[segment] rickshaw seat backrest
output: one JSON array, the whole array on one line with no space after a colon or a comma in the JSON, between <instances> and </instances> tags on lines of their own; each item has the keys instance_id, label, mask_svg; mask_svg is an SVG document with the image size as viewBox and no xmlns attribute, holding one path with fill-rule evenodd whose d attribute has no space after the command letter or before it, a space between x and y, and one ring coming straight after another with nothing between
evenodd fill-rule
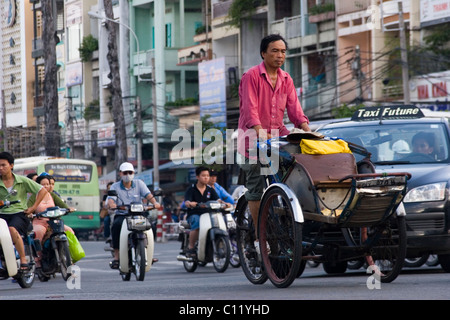
<instances>
[{"instance_id":1,"label":"rickshaw seat backrest","mask_svg":"<svg viewBox=\"0 0 450 320\"><path fill-rule=\"evenodd\" d=\"M294 155L296 162L302 165L310 175L314 186L330 183L335 183L342 178L349 175L353 175L358 173L357 170L356 161L354 155L350 153L337 153L335 154L314 155L306 154L296 154ZM348 187L348 183L344 185Z\"/></svg>"}]
</instances>

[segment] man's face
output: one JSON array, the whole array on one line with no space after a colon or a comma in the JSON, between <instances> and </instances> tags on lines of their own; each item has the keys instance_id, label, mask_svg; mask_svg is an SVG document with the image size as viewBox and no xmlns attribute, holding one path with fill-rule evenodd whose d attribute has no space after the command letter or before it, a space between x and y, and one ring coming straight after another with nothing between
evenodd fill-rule
<instances>
[{"instance_id":1,"label":"man's face","mask_svg":"<svg viewBox=\"0 0 450 320\"><path fill-rule=\"evenodd\" d=\"M197 177L198 181L202 184L208 184L210 178L209 171L206 170L201 172L200 173Z\"/></svg>"},{"instance_id":2,"label":"man's face","mask_svg":"<svg viewBox=\"0 0 450 320\"><path fill-rule=\"evenodd\" d=\"M216 183L217 179L217 176L213 175L210 176L209 184L211 184L211 185L215 183Z\"/></svg>"},{"instance_id":3,"label":"man's face","mask_svg":"<svg viewBox=\"0 0 450 320\"><path fill-rule=\"evenodd\" d=\"M286 47L285 42L281 40L280 40L269 43L267 50L265 51L267 52L262 52L262 54L265 64L273 68L279 68L285 63Z\"/></svg>"},{"instance_id":4,"label":"man's face","mask_svg":"<svg viewBox=\"0 0 450 320\"><path fill-rule=\"evenodd\" d=\"M8 162L8 161L4 159L0 159L0 175L2 175L2 176L12 171L13 165Z\"/></svg>"},{"instance_id":5,"label":"man's face","mask_svg":"<svg viewBox=\"0 0 450 320\"><path fill-rule=\"evenodd\" d=\"M413 152L416 153L429 154L433 153L434 149L428 143L425 139L420 138L415 141L414 140L413 148Z\"/></svg>"}]
</instances>

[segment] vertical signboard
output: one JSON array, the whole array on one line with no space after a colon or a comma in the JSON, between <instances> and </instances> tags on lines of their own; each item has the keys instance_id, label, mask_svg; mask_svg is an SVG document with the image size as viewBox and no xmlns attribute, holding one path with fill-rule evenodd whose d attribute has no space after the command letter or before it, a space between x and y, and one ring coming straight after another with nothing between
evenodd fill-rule
<instances>
[{"instance_id":1,"label":"vertical signboard","mask_svg":"<svg viewBox=\"0 0 450 320\"><path fill-rule=\"evenodd\" d=\"M226 128L226 90L225 67L225 58L220 58L203 62L198 65L199 79L199 92L200 112L200 116L210 115L209 121L213 123L218 127Z\"/></svg>"}]
</instances>

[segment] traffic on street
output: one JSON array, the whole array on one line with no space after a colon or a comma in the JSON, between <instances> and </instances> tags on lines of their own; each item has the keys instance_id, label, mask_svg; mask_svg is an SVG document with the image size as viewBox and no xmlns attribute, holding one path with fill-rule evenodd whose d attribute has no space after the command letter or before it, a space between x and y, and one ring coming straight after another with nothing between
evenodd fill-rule
<instances>
[{"instance_id":1,"label":"traffic on street","mask_svg":"<svg viewBox=\"0 0 450 320\"><path fill-rule=\"evenodd\" d=\"M153 301L157 307L159 301L163 303L169 301L173 302L173 306L186 306L190 301L198 306L201 301L205 307L219 302L221 306L246 304L257 305L266 305L274 311L277 307L274 301L303 300L319 300L323 301L348 300L445 300L450 298L450 293L448 289L449 275L439 267L430 267L425 265L419 268L406 268L393 283L379 283L363 268L356 270L348 270L345 274L337 275L326 274L321 266L314 268L307 266L303 274L287 289L276 289L268 282L262 285L253 285L246 278L241 268L229 268L222 274L217 273L211 263L199 268L194 273L188 273L176 258L180 251L180 242L172 239L162 243L156 243L154 256L160 259L147 274L144 281L138 281L133 277L128 281L122 281L118 270L109 269L110 253L104 251L105 242L101 241L81 241L87 256L76 264L76 275L64 282L60 274L46 282L36 281L31 289L22 289L10 280L0 282L0 300L87 300L91 301L128 300L144 300ZM167 311L173 314L177 311L172 308Z\"/></svg>"}]
</instances>

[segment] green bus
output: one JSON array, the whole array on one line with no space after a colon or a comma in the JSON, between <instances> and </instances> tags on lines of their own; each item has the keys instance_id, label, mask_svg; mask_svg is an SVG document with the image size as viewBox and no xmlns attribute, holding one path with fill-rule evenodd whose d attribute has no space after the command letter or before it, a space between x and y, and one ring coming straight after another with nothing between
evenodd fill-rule
<instances>
[{"instance_id":1,"label":"green bus","mask_svg":"<svg viewBox=\"0 0 450 320\"><path fill-rule=\"evenodd\" d=\"M93 161L78 159L71 159L40 156L35 157L15 159L13 171L16 174L25 176L30 173L35 172L39 174L45 172L51 175L55 178L55 191L58 192L69 207L73 207L78 210L64 217L64 223L79 232L87 232L100 228L100 222L99 212L100 206L100 195L97 166Z\"/></svg>"}]
</instances>

